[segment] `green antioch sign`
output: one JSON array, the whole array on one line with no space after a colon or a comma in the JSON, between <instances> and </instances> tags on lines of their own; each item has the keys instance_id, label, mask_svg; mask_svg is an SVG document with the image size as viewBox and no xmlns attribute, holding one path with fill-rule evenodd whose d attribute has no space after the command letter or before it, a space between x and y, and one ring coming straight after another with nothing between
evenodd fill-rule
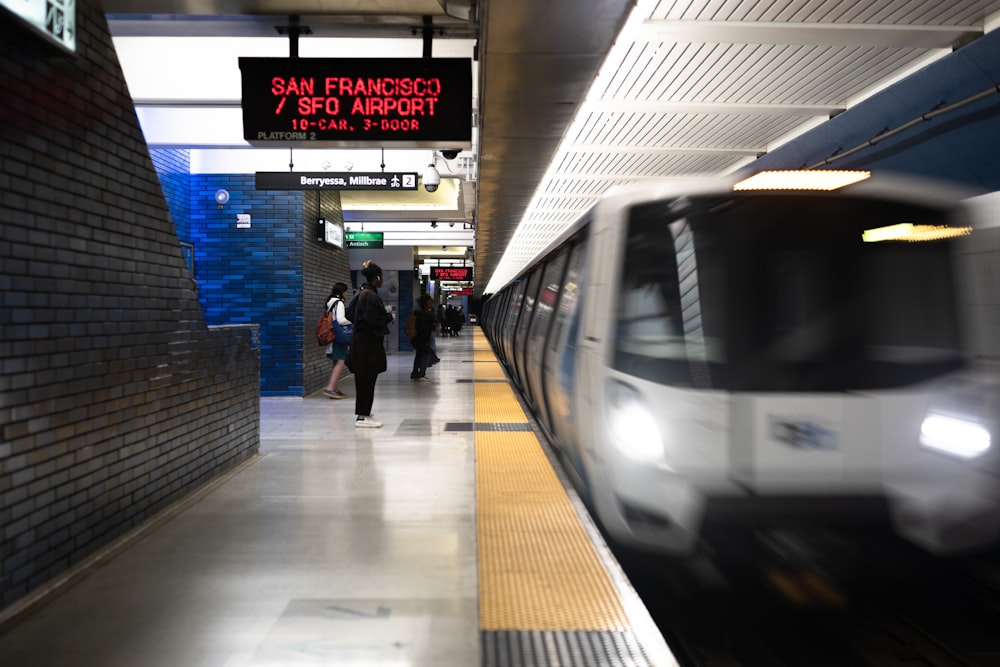
<instances>
[{"instance_id":1,"label":"green antioch sign","mask_svg":"<svg viewBox=\"0 0 1000 667\"><path fill-rule=\"evenodd\" d=\"M383 249L383 232L345 232L346 248Z\"/></svg>"}]
</instances>

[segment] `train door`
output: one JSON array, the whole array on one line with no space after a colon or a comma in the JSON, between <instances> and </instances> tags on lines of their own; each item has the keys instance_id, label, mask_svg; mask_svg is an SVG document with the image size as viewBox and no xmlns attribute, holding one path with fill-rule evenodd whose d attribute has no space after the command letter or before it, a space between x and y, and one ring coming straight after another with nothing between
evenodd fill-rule
<instances>
[{"instance_id":1,"label":"train door","mask_svg":"<svg viewBox=\"0 0 1000 667\"><path fill-rule=\"evenodd\" d=\"M508 367L513 371L514 369L513 365L514 361L512 344L514 331L520 314L525 286L524 282L522 281L517 283L511 288L508 303L505 305L502 332L500 338L503 346L505 362ZM515 378L515 381L520 381Z\"/></svg>"},{"instance_id":2,"label":"train door","mask_svg":"<svg viewBox=\"0 0 1000 667\"><path fill-rule=\"evenodd\" d=\"M559 301L567 258L571 250L564 246L546 266L542 275L535 312L528 333L526 360L527 381L531 392L535 399L538 414L547 429L552 430L550 414L547 406L549 402L544 381L544 371L548 337L554 321L555 310Z\"/></svg>"},{"instance_id":3,"label":"train door","mask_svg":"<svg viewBox=\"0 0 1000 667\"><path fill-rule=\"evenodd\" d=\"M527 332L534 315L540 277L543 272L544 264L535 268L528 277L519 321L515 332L513 344L515 366L519 382L531 405L535 408L536 404L526 380L526 364Z\"/></svg>"},{"instance_id":4,"label":"train door","mask_svg":"<svg viewBox=\"0 0 1000 667\"><path fill-rule=\"evenodd\" d=\"M581 309L581 284L586 243L585 236L583 241L572 246L567 253L565 276L552 327L546 343L547 351L544 357L545 370L543 384L547 393L547 405L552 432L558 444L566 453L578 476L583 477L582 452L574 422L573 398L576 381Z\"/></svg>"}]
</instances>

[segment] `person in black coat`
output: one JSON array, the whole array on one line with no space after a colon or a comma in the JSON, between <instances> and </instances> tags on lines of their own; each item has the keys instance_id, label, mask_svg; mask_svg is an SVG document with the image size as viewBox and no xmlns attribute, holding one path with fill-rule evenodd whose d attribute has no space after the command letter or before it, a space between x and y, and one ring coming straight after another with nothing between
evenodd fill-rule
<instances>
[{"instance_id":1,"label":"person in black coat","mask_svg":"<svg viewBox=\"0 0 1000 667\"><path fill-rule=\"evenodd\" d=\"M382 284L382 269L369 259L364 264L361 271L366 280L359 293L354 311L354 332L349 352L352 371L355 377L356 395L356 427L366 427L377 428L384 425L371 415L377 376L388 368L383 338L388 335L388 324L393 321L393 315L385 306L377 291Z\"/></svg>"},{"instance_id":2,"label":"person in black coat","mask_svg":"<svg viewBox=\"0 0 1000 667\"><path fill-rule=\"evenodd\" d=\"M416 334L411 341L415 351L414 363L410 378L415 381L428 382L431 381L424 376L433 354L431 347L431 337L435 324L435 320L432 296L424 294L420 297L416 311Z\"/></svg>"}]
</instances>

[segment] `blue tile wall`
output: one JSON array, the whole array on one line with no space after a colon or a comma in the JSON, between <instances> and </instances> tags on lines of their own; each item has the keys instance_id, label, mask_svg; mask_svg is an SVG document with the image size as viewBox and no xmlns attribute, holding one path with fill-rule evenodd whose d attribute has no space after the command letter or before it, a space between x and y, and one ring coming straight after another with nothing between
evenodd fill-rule
<instances>
[{"instance_id":1,"label":"blue tile wall","mask_svg":"<svg viewBox=\"0 0 1000 667\"><path fill-rule=\"evenodd\" d=\"M199 287L199 297L208 325L254 323L260 325L261 396L304 395L303 371L302 254L303 193L292 191L257 191L253 174L190 174L190 238L195 247L195 272ZM213 198L218 189L226 189L231 197L221 208ZM237 228L237 214L250 214L250 228Z\"/></svg>"}]
</instances>

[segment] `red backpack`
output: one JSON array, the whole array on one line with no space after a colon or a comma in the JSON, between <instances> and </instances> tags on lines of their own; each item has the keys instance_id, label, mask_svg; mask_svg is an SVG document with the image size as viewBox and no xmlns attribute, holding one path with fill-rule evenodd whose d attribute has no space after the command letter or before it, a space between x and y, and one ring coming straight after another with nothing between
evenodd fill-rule
<instances>
[{"instance_id":1,"label":"red backpack","mask_svg":"<svg viewBox=\"0 0 1000 667\"><path fill-rule=\"evenodd\" d=\"M335 336L335 332L333 326L333 311L332 310L326 310L317 323L316 328L316 333L317 343L321 346L325 346L334 342Z\"/></svg>"}]
</instances>

